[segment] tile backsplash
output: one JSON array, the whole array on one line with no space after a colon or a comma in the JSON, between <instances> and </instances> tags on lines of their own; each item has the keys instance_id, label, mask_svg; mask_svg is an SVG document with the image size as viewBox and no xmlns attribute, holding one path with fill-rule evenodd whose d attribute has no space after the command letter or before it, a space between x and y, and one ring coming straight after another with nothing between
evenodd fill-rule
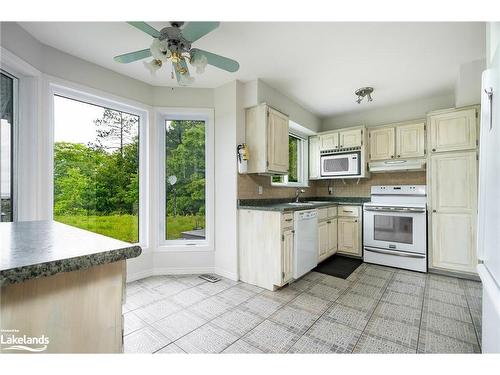
<instances>
[{"instance_id":1,"label":"tile backsplash","mask_svg":"<svg viewBox=\"0 0 500 375\"><path fill-rule=\"evenodd\" d=\"M303 196L328 196L328 187L333 186L333 196L344 197L370 197L370 189L372 185L393 185L426 184L426 172L404 172L396 173L392 173L383 173L371 174L370 178L360 179L358 184L357 179L310 181L309 186ZM238 177L238 199L291 198L295 197L296 188L288 187L279 187L271 186L270 177L250 174L244 175L239 174ZM258 186L262 186L263 190L263 195L258 195Z\"/></svg>"}]
</instances>

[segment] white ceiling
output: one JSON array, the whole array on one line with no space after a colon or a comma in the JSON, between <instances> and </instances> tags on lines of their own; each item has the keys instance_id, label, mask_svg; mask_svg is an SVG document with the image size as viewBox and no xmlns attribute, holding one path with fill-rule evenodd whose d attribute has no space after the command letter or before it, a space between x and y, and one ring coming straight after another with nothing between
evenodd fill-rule
<instances>
[{"instance_id":1,"label":"white ceiling","mask_svg":"<svg viewBox=\"0 0 500 375\"><path fill-rule=\"evenodd\" d=\"M373 108L419 98L452 93L460 64L485 57L485 23L316 23L277 23L249 22L241 23L223 22L219 28L194 43L195 47L236 59L240 64L240 70L235 73L229 73L210 66L203 75L192 74L196 77L194 87L215 87L236 79L247 81L259 78L319 116L329 116L361 109L355 102L354 90L363 86L373 86L375 90L373 103L361 105ZM51 22L20 22L22 27L43 43L104 67L156 86L173 86L177 83L170 78L170 68L165 68L154 77L150 75L141 62L123 64L115 63L112 56L146 48L151 44L151 37L124 22L75 22L71 23ZM159 30L168 23L151 22Z\"/></svg>"}]
</instances>

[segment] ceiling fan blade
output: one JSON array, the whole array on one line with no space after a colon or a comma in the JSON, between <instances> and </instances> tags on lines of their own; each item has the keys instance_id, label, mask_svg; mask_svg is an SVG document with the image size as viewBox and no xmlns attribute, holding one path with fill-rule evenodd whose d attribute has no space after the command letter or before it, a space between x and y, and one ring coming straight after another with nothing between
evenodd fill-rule
<instances>
[{"instance_id":1,"label":"ceiling fan blade","mask_svg":"<svg viewBox=\"0 0 500 375\"><path fill-rule=\"evenodd\" d=\"M220 23L218 22L188 22L182 29L181 33L187 41L193 42L197 40L210 32L218 27Z\"/></svg>"},{"instance_id":2,"label":"ceiling fan blade","mask_svg":"<svg viewBox=\"0 0 500 375\"><path fill-rule=\"evenodd\" d=\"M150 50L149 48L147 49L141 50L124 54L117 56L113 57L116 62L124 63L128 63L143 59L151 56L152 55Z\"/></svg>"},{"instance_id":3,"label":"ceiling fan blade","mask_svg":"<svg viewBox=\"0 0 500 375\"><path fill-rule=\"evenodd\" d=\"M190 50L191 56L198 54L203 55L207 58L207 63L214 66L229 72L236 72L239 68L239 63L236 61L216 54L206 51L194 48Z\"/></svg>"},{"instance_id":4,"label":"ceiling fan blade","mask_svg":"<svg viewBox=\"0 0 500 375\"><path fill-rule=\"evenodd\" d=\"M160 36L160 32L158 31L148 24L144 22L126 22L129 24L132 26L133 26L146 33L155 38L157 38Z\"/></svg>"},{"instance_id":5,"label":"ceiling fan blade","mask_svg":"<svg viewBox=\"0 0 500 375\"><path fill-rule=\"evenodd\" d=\"M181 86L186 86L192 83L195 80L190 75L189 69L187 64L185 60L183 58L180 62L176 63L174 63L174 69L177 81ZM184 69L185 69L185 73L183 75L180 71Z\"/></svg>"}]
</instances>

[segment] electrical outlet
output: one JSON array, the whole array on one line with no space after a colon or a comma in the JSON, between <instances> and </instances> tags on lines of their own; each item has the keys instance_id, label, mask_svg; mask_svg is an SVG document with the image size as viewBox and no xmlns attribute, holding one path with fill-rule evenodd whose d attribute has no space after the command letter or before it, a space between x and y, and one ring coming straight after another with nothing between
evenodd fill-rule
<instances>
[{"instance_id":1,"label":"electrical outlet","mask_svg":"<svg viewBox=\"0 0 500 375\"><path fill-rule=\"evenodd\" d=\"M263 194L263 187L262 186L258 186L258 194L261 195Z\"/></svg>"},{"instance_id":2,"label":"electrical outlet","mask_svg":"<svg viewBox=\"0 0 500 375\"><path fill-rule=\"evenodd\" d=\"M329 195L332 195L333 193L333 188L334 187L330 186L329 185L328 190Z\"/></svg>"}]
</instances>

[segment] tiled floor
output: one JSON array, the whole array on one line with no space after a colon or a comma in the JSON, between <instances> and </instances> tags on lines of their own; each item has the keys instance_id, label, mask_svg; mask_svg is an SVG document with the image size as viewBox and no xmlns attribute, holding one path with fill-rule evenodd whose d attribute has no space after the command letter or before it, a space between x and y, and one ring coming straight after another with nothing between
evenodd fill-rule
<instances>
[{"instance_id":1,"label":"tiled floor","mask_svg":"<svg viewBox=\"0 0 500 375\"><path fill-rule=\"evenodd\" d=\"M127 302L124 307L125 325L125 352L168 353L410 353L480 353L481 315L481 283L431 274L423 274L373 265L363 264L346 280L314 272L306 275L300 280L276 292L270 292L254 286L225 279L213 284L201 280L196 275L182 276L156 276L127 284Z\"/></svg>"}]
</instances>

